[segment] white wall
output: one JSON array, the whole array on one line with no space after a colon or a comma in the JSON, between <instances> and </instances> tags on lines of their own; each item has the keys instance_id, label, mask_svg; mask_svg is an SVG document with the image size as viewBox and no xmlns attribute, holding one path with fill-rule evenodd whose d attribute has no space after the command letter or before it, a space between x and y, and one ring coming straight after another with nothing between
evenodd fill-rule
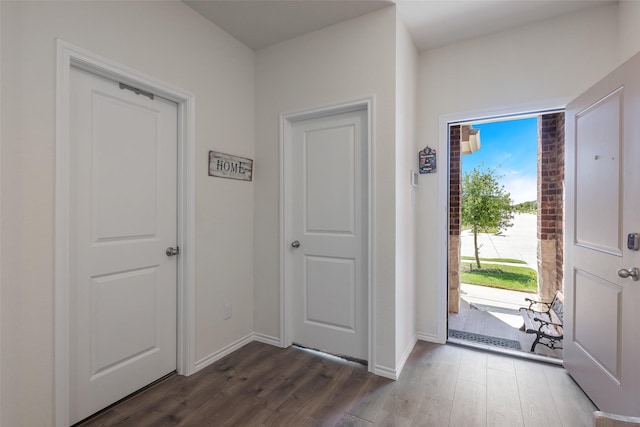
<instances>
[{"instance_id":1,"label":"white wall","mask_svg":"<svg viewBox=\"0 0 640 427\"><path fill-rule=\"evenodd\" d=\"M1 277L2 417L0 424L9 427L51 426L53 422L53 330L55 71L57 37L133 68L195 94L197 113L196 334L196 358L201 359L253 332L253 183L207 177L207 152L214 150L254 158L254 53L180 2L10 2L2 1L2 112L1 217L2 249ZM222 307L225 302L234 303L233 318L223 322Z\"/></svg>"},{"instance_id":2,"label":"white wall","mask_svg":"<svg viewBox=\"0 0 640 427\"><path fill-rule=\"evenodd\" d=\"M0 326L0 402L2 402L2 329ZM2 185L1 175L2 176L1 170L2 136L2 124L3 122L2 107L0 104L0 189ZM2 319L2 300L1 296L2 292L2 272L1 261L0 263L0 319ZM2 50L0 46L0 82L2 81ZM0 6L0 36L2 33L2 9ZM2 406L0 403L0 427L2 424ZM2 203L0 197L0 225L2 222L1 207ZM2 86L0 83L0 100L2 99ZM0 226L0 243L2 240L2 231ZM2 259L1 254L1 244L0 247L0 260ZM1 37L0 39L0 44L1 46Z\"/></svg>"},{"instance_id":3,"label":"white wall","mask_svg":"<svg viewBox=\"0 0 640 427\"><path fill-rule=\"evenodd\" d=\"M410 184L411 170L417 171L417 162L416 137L418 52L404 24L398 16L396 26L396 168L395 174L396 186L396 347L396 363L400 369L413 346L416 333L416 276L417 226L417 189Z\"/></svg>"},{"instance_id":4,"label":"white wall","mask_svg":"<svg viewBox=\"0 0 640 427\"><path fill-rule=\"evenodd\" d=\"M438 288L447 286L438 278L446 277L447 257L442 231L446 228L446 206L438 200L447 187L439 184L448 172L446 140L439 140L439 123L440 116L468 112L517 111L532 105L562 105L589 87L618 65L618 52L617 5L589 9L589 10L432 50L421 52L419 64L419 117L417 150L427 145L438 144L438 173L421 180L419 191L418 285L417 330L426 336L436 336L438 332Z\"/></svg>"},{"instance_id":5,"label":"white wall","mask_svg":"<svg viewBox=\"0 0 640 427\"><path fill-rule=\"evenodd\" d=\"M256 301L255 328L257 332L274 337L279 337L280 306L279 301L279 147L278 118L279 114L375 95L374 127L375 165L375 238L376 340L377 364L389 369L395 369L394 337L395 333L395 141L395 8L391 7L269 47L258 52L256 74L256 136L255 227L255 297Z\"/></svg>"},{"instance_id":6,"label":"white wall","mask_svg":"<svg viewBox=\"0 0 640 427\"><path fill-rule=\"evenodd\" d=\"M640 51L640 25L637 24L640 22L640 1L634 0L621 0L618 5L619 13L619 28L620 50L620 62L623 62Z\"/></svg>"}]
</instances>

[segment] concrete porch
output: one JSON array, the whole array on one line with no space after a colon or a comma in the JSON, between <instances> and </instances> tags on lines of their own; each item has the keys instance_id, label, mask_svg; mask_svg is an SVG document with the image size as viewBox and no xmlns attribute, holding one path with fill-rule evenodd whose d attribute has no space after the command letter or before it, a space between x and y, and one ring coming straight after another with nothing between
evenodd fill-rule
<instances>
[{"instance_id":1,"label":"concrete porch","mask_svg":"<svg viewBox=\"0 0 640 427\"><path fill-rule=\"evenodd\" d=\"M521 307L528 307L525 298L537 299L537 295L523 292L512 291L482 286L471 285L462 283L460 290L460 309L458 313L449 313L449 329L520 342L521 352L528 353L535 338L535 334L527 334L519 329L523 324L523 320L517 309ZM554 350L540 344L535 347L535 354L562 360L562 350Z\"/></svg>"}]
</instances>

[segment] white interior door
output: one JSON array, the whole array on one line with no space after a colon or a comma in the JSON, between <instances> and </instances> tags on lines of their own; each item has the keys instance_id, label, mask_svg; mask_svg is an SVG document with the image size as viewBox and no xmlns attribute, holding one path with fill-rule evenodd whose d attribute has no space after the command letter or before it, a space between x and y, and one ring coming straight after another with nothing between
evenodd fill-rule
<instances>
[{"instance_id":1,"label":"white interior door","mask_svg":"<svg viewBox=\"0 0 640 427\"><path fill-rule=\"evenodd\" d=\"M618 277L618 269L640 267L640 252L627 249L627 233L640 233L640 83L640 56L636 56L567 106L566 117L566 183L567 261L565 277L565 326L564 361L566 368L601 410L627 415L640 416L640 330L638 326L640 303L640 281Z\"/></svg>"},{"instance_id":2,"label":"white interior door","mask_svg":"<svg viewBox=\"0 0 640 427\"><path fill-rule=\"evenodd\" d=\"M292 187L293 197L292 234L294 243L291 248L293 279L292 288L293 314L292 337L294 343L336 354L350 356L364 360L368 359L367 270L367 232L368 228L367 189L367 114L365 110L299 121L292 123Z\"/></svg>"},{"instance_id":3,"label":"white interior door","mask_svg":"<svg viewBox=\"0 0 640 427\"><path fill-rule=\"evenodd\" d=\"M177 104L161 98L152 99L119 88L118 83L72 68L70 79L70 141L70 278L70 419L77 422L176 369L177 257L166 255L166 248L175 246L177 241Z\"/></svg>"}]
</instances>

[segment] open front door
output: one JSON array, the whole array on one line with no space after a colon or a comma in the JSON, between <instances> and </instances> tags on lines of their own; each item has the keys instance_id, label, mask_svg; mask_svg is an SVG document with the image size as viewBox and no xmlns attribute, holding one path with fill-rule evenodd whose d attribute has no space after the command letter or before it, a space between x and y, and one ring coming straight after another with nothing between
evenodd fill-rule
<instances>
[{"instance_id":1,"label":"open front door","mask_svg":"<svg viewBox=\"0 0 640 427\"><path fill-rule=\"evenodd\" d=\"M628 234L640 232L640 55L637 55L568 105L566 112L566 223L565 322L564 364L568 371L601 410L631 416L640 416L640 315L640 284L633 269L640 266L640 252L628 248Z\"/></svg>"}]
</instances>

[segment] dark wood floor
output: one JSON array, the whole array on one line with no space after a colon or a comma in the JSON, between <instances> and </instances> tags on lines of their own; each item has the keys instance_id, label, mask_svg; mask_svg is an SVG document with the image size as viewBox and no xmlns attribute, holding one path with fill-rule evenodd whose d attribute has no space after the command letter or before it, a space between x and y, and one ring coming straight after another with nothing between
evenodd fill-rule
<instances>
[{"instance_id":1,"label":"dark wood floor","mask_svg":"<svg viewBox=\"0 0 640 427\"><path fill-rule=\"evenodd\" d=\"M371 374L361 365L297 348L282 349L254 342L189 377L174 375L132 398L126 400L81 425L85 427L94 426L191 426L196 427L217 426L438 426L591 426L591 413L596 409L561 367L506 357L456 346L417 342L399 380L393 381Z\"/></svg>"}]
</instances>

